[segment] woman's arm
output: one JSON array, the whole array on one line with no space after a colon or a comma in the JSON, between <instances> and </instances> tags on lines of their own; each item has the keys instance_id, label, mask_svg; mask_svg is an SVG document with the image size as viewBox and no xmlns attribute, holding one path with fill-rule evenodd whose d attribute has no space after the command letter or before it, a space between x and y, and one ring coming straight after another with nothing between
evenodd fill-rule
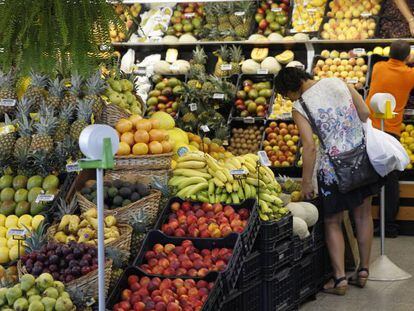
<instances>
[{"instance_id":1,"label":"woman's arm","mask_svg":"<svg viewBox=\"0 0 414 311\"><path fill-rule=\"evenodd\" d=\"M353 86L347 85L352 97L353 102L357 110L358 115L361 121L364 122L369 118L370 114L369 108L368 108L361 95L357 92Z\"/></svg>"},{"instance_id":2,"label":"woman's arm","mask_svg":"<svg viewBox=\"0 0 414 311\"><path fill-rule=\"evenodd\" d=\"M414 16L413 16L411 11L405 0L394 0L395 5L397 6L399 10L406 20L409 25L410 31L412 36L413 35L414 37Z\"/></svg>"},{"instance_id":3,"label":"woman's arm","mask_svg":"<svg viewBox=\"0 0 414 311\"><path fill-rule=\"evenodd\" d=\"M314 191L314 187L312 181L316 158L316 147L315 143L313 139L313 132L308 120L303 117L299 112L293 110L293 118L295 123L298 127L300 134L301 140L303 147L303 152L302 156L303 158L302 181L302 194L304 198L309 199L313 197Z\"/></svg>"}]
</instances>

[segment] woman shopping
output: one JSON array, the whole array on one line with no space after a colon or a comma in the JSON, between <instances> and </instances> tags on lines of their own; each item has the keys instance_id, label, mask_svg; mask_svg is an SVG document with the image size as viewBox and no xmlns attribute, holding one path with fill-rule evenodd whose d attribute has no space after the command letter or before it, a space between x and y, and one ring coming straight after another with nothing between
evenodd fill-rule
<instances>
[{"instance_id":1,"label":"woman shopping","mask_svg":"<svg viewBox=\"0 0 414 311\"><path fill-rule=\"evenodd\" d=\"M317 174L319 193L323 207L323 211L325 226L325 237L330 256L333 269L333 278L323 286L325 292L344 296L348 287L348 282L363 288L368 278L371 246L373 235L373 224L371 212L371 202L372 196L379 193L381 186L379 176L374 173L368 173L368 179L363 176L364 182L345 185L348 179L352 180L355 171L352 167L353 173L345 172L340 160L343 155L343 162L366 155L364 140L363 124L368 118L370 113L362 98L355 89L337 78L327 78L315 82L310 75L304 71L296 68L284 68L279 73L276 79L276 89L281 94L294 102L293 118L299 129L303 148L303 162L302 193L305 198L312 198L314 194L314 188L312 178L316 163L318 163ZM360 266L355 275L351 279L346 280L344 258L345 252L345 246L342 228L343 214L344 210L352 210L355 220L360 258ZM368 168L360 162L353 167L361 166L361 171L373 171L372 167ZM319 138L319 153L313 138L314 132Z\"/></svg>"}]
</instances>

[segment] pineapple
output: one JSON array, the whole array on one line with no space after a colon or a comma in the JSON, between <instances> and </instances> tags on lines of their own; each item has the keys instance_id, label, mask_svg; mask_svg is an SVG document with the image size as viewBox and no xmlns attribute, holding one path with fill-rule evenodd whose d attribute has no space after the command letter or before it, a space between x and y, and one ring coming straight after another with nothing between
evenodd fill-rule
<instances>
[{"instance_id":1,"label":"pineapple","mask_svg":"<svg viewBox=\"0 0 414 311\"><path fill-rule=\"evenodd\" d=\"M192 72L194 76L193 77L193 78L198 76L199 74L207 72L205 67L207 59L207 56L203 48L199 46L197 46L195 50L193 52L193 57L191 63Z\"/></svg>"},{"instance_id":2,"label":"pineapple","mask_svg":"<svg viewBox=\"0 0 414 311\"><path fill-rule=\"evenodd\" d=\"M16 135L14 131L14 127L12 122L9 117L8 114L5 114L5 124L10 131L6 131L1 134L0 137L1 152L2 156L9 157L13 154L14 147L16 140Z\"/></svg>"},{"instance_id":3,"label":"pineapple","mask_svg":"<svg viewBox=\"0 0 414 311\"><path fill-rule=\"evenodd\" d=\"M229 64L230 58L230 53L229 49L225 45L221 46L219 50L214 53L218 56L218 60L215 66L214 75L218 77L223 77L228 76L229 72L228 70L222 70L222 65L224 65Z\"/></svg>"},{"instance_id":4,"label":"pineapple","mask_svg":"<svg viewBox=\"0 0 414 311\"><path fill-rule=\"evenodd\" d=\"M76 106L71 103L66 106L63 106L61 112L60 110L59 118L56 130L54 137L54 141L57 142L62 142L65 136L68 135L70 128L70 124L72 120L73 114Z\"/></svg>"},{"instance_id":5,"label":"pineapple","mask_svg":"<svg viewBox=\"0 0 414 311\"><path fill-rule=\"evenodd\" d=\"M30 74L31 82L26 91L24 95L26 97L30 100L32 101L32 107L33 111L37 111L43 102L45 98L44 96L45 90L45 88L47 84L47 77L44 75L36 73L32 71Z\"/></svg>"},{"instance_id":6,"label":"pineapple","mask_svg":"<svg viewBox=\"0 0 414 311\"><path fill-rule=\"evenodd\" d=\"M135 258L139 250L147 232L147 228L148 218L145 211L143 210L139 210L139 212L132 217L130 224L133 229L131 240L131 258Z\"/></svg>"},{"instance_id":7,"label":"pineapple","mask_svg":"<svg viewBox=\"0 0 414 311\"><path fill-rule=\"evenodd\" d=\"M47 98L46 103L47 105L56 109L60 108L62 103L63 89L64 89L63 80L61 82L57 77L54 81L50 80L49 83L49 94Z\"/></svg>"},{"instance_id":8,"label":"pineapple","mask_svg":"<svg viewBox=\"0 0 414 311\"><path fill-rule=\"evenodd\" d=\"M205 16L207 24L209 24L213 25L217 24L217 17L215 16L219 15L217 13L216 7L214 3L206 3L204 7L205 12Z\"/></svg>"},{"instance_id":9,"label":"pineapple","mask_svg":"<svg viewBox=\"0 0 414 311\"><path fill-rule=\"evenodd\" d=\"M110 288L114 288L122 275L124 270L128 265L129 253L123 250L110 247L106 247L106 251L105 254L107 258L112 259L113 263L112 264L111 278L110 283Z\"/></svg>"},{"instance_id":10,"label":"pineapple","mask_svg":"<svg viewBox=\"0 0 414 311\"><path fill-rule=\"evenodd\" d=\"M3 73L0 69L0 102L3 100L8 99L17 100L17 96L15 91L14 88L15 77L11 69L7 74ZM13 106L0 106L0 115L2 115L6 113L11 113L15 110Z\"/></svg>"},{"instance_id":11,"label":"pineapple","mask_svg":"<svg viewBox=\"0 0 414 311\"><path fill-rule=\"evenodd\" d=\"M236 4L229 2L228 5L230 13L229 16L229 21L233 28L237 27L239 25L243 24L243 16L245 15L237 15L234 13L239 12L245 12L243 11L239 11L239 6Z\"/></svg>"},{"instance_id":12,"label":"pineapple","mask_svg":"<svg viewBox=\"0 0 414 311\"><path fill-rule=\"evenodd\" d=\"M232 67L230 71L230 75L233 75L241 73L241 67L240 67L243 60L244 59L242 50L240 46L238 47L234 45L230 48L231 50L231 63Z\"/></svg>"},{"instance_id":13,"label":"pineapple","mask_svg":"<svg viewBox=\"0 0 414 311\"><path fill-rule=\"evenodd\" d=\"M76 310L88 311L92 311L93 309L93 305L95 301L94 296L94 292L97 286L81 287L77 286L73 286L71 287L66 288L66 290L69 294L72 301L76 308Z\"/></svg>"},{"instance_id":14,"label":"pineapple","mask_svg":"<svg viewBox=\"0 0 414 311\"><path fill-rule=\"evenodd\" d=\"M30 147L31 143L32 127L32 122L29 120L27 115L22 113L18 115L17 121L19 138L16 141L14 147L14 157L18 157L22 150L28 151Z\"/></svg>"},{"instance_id":15,"label":"pineapple","mask_svg":"<svg viewBox=\"0 0 414 311\"><path fill-rule=\"evenodd\" d=\"M66 88L66 91L63 100L64 105L70 105L76 106L78 98L80 97L81 93L82 79L79 75L75 74L71 77L70 83L70 87Z\"/></svg>"},{"instance_id":16,"label":"pineapple","mask_svg":"<svg viewBox=\"0 0 414 311\"><path fill-rule=\"evenodd\" d=\"M225 3L217 3L215 6L215 11L218 16L218 23L221 24L230 24L229 17L228 12L229 14L229 6Z\"/></svg>"},{"instance_id":17,"label":"pineapple","mask_svg":"<svg viewBox=\"0 0 414 311\"><path fill-rule=\"evenodd\" d=\"M54 113L53 109L47 108L42 107L43 112L39 113L39 122L33 125L36 130L36 134L32 135L32 138L30 147L30 151L33 153L40 151L44 151L46 154L51 152L54 144L52 136L57 124L57 118L52 114Z\"/></svg>"},{"instance_id":18,"label":"pineapple","mask_svg":"<svg viewBox=\"0 0 414 311\"><path fill-rule=\"evenodd\" d=\"M29 149L22 148L20 149L15 149L14 152L14 167L13 171L17 172L18 175L29 176L35 175L33 170L34 166L33 160L29 152Z\"/></svg>"},{"instance_id":19,"label":"pineapple","mask_svg":"<svg viewBox=\"0 0 414 311\"><path fill-rule=\"evenodd\" d=\"M91 117L92 113L92 102L87 100L80 100L77 109L77 121L73 122L70 128L70 135L72 139L77 141L83 129L90 124Z\"/></svg>"},{"instance_id":20,"label":"pineapple","mask_svg":"<svg viewBox=\"0 0 414 311\"><path fill-rule=\"evenodd\" d=\"M104 105L103 101L100 96L104 92L106 88L106 83L101 77L100 71L98 71L86 81L86 95L84 99L87 100L92 101L92 111L95 119L99 120L102 114L103 109Z\"/></svg>"},{"instance_id":21,"label":"pineapple","mask_svg":"<svg viewBox=\"0 0 414 311\"><path fill-rule=\"evenodd\" d=\"M59 199L58 207L54 214L54 219L59 220L61 220L64 215L74 215L78 206L76 196L74 196L70 202L69 204L62 198Z\"/></svg>"},{"instance_id":22,"label":"pineapple","mask_svg":"<svg viewBox=\"0 0 414 311\"><path fill-rule=\"evenodd\" d=\"M236 3L234 8L236 12L244 12L244 15L240 16L237 16L233 14L231 19L230 17L230 21L233 21L232 25L233 25L235 31L238 37L244 38L248 37L250 32L253 20L252 17L254 13L255 9L254 4L250 1L241 1Z\"/></svg>"},{"instance_id":23,"label":"pineapple","mask_svg":"<svg viewBox=\"0 0 414 311\"><path fill-rule=\"evenodd\" d=\"M31 230L29 236L26 238L25 243L25 250L26 254L30 254L31 252L40 250L43 246L47 244L47 240L46 231L47 224L45 221L41 221L43 222L38 226L36 230Z\"/></svg>"}]
</instances>

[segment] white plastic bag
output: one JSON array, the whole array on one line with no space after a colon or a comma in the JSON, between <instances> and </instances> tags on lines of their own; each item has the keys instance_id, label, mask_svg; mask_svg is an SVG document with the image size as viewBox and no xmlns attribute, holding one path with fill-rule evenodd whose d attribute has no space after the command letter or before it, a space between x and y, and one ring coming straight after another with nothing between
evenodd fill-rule
<instances>
[{"instance_id":1,"label":"white plastic bag","mask_svg":"<svg viewBox=\"0 0 414 311\"><path fill-rule=\"evenodd\" d=\"M129 49L122 58L121 61L120 69L125 73L130 74L128 73L132 73L133 66L135 62L135 52L133 49Z\"/></svg>"},{"instance_id":2,"label":"white plastic bag","mask_svg":"<svg viewBox=\"0 0 414 311\"><path fill-rule=\"evenodd\" d=\"M409 156L399 141L392 136L373 127L371 119L368 119L366 123L363 124L365 133L367 152L371 163L379 175L383 177L395 170L403 171L410 162Z\"/></svg>"}]
</instances>

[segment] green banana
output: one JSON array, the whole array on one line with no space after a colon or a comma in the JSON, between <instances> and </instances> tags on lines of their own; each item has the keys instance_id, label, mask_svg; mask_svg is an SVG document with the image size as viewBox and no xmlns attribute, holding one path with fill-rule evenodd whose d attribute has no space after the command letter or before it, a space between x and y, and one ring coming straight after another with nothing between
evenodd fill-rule
<instances>
[{"instance_id":1,"label":"green banana","mask_svg":"<svg viewBox=\"0 0 414 311\"><path fill-rule=\"evenodd\" d=\"M262 181L257 179L255 179L251 177L247 177L246 180L247 183L251 185L253 185L257 187L260 186L262 188L266 188L266 184Z\"/></svg>"},{"instance_id":2,"label":"green banana","mask_svg":"<svg viewBox=\"0 0 414 311\"><path fill-rule=\"evenodd\" d=\"M191 178L186 178L180 182L177 186L181 189L186 187L190 185L202 183L206 183L208 181L205 178L201 177L189 177Z\"/></svg>"},{"instance_id":3,"label":"green banana","mask_svg":"<svg viewBox=\"0 0 414 311\"><path fill-rule=\"evenodd\" d=\"M178 168L174 169L173 173L175 176L179 175L189 177L202 177L208 179L212 178L212 176L210 174L196 170L192 169L187 169L181 168L183 169L176 169Z\"/></svg>"},{"instance_id":4,"label":"green banana","mask_svg":"<svg viewBox=\"0 0 414 311\"><path fill-rule=\"evenodd\" d=\"M246 198L244 194L243 189L242 187L239 187L237 191L237 194L240 200L245 200L245 198Z\"/></svg>"},{"instance_id":5,"label":"green banana","mask_svg":"<svg viewBox=\"0 0 414 311\"><path fill-rule=\"evenodd\" d=\"M237 194L238 193L232 192L231 194L231 198L233 203L238 204L240 203L240 200Z\"/></svg>"},{"instance_id":6,"label":"green banana","mask_svg":"<svg viewBox=\"0 0 414 311\"><path fill-rule=\"evenodd\" d=\"M224 193L222 193L220 198L220 202L226 202L228 195L225 191Z\"/></svg>"},{"instance_id":7,"label":"green banana","mask_svg":"<svg viewBox=\"0 0 414 311\"><path fill-rule=\"evenodd\" d=\"M231 183L227 183L225 184L226 190L228 193L232 193L233 190L232 185Z\"/></svg>"},{"instance_id":8,"label":"green banana","mask_svg":"<svg viewBox=\"0 0 414 311\"><path fill-rule=\"evenodd\" d=\"M249 185L246 183L243 188L244 190L245 197L246 199L248 198L252 198L252 193Z\"/></svg>"}]
</instances>

